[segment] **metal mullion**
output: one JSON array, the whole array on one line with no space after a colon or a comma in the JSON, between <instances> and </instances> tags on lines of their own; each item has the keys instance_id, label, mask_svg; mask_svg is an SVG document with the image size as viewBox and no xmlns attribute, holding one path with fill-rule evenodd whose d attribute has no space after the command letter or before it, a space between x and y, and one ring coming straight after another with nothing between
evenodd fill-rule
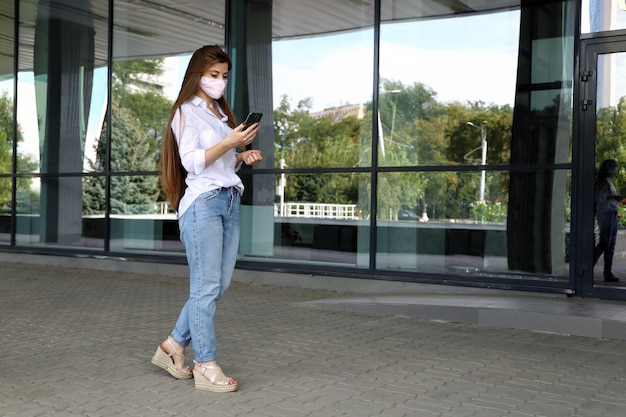
<instances>
[{"instance_id":1,"label":"metal mullion","mask_svg":"<svg viewBox=\"0 0 626 417\"><path fill-rule=\"evenodd\" d=\"M19 0L14 0L14 43L13 47L14 53L13 74L14 72L13 89L13 115L12 128L13 130L11 183L12 184L11 197L10 234L10 247L16 247L17 219L17 161L18 123L17 119L18 91L18 72L19 68L18 63L19 43Z\"/></svg>"},{"instance_id":2,"label":"metal mullion","mask_svg":"<svg viewBox=\"0 0 626 417\"><path fill-rule=\"evenodd\" d=\"M372 160L370 178L370 225L369 248L369 271L372 272L376 270L377 236L377 187L378 165L378 148L379 142L378 121L376 117L372 117L372 139L371 148ZM373 74L372 115L378 114L379 108L380 60L380 34L381 12L381 0L375 0L374 9L374 49Z\"/></svg>"},{"instance_id":3,"label":"metal mullion","mask_svg":"<svg viewBox=\"0 0 626 417\"><path fill-rule=\"evenodd\" d=\"M108 26L107 65L108 63L107 82L107 111L105 116L105 120L107 125L106 134L106 143L107 149L106 153L105 184L105 202L103 248L104 253L110 253L111 223L110 215L111 207L111 142L112 134L111 130L112 124L112 90L113 50L113 35L114 23L113 19L114 7L114 0L109 0Z\"/></svg>"}]
</instances>

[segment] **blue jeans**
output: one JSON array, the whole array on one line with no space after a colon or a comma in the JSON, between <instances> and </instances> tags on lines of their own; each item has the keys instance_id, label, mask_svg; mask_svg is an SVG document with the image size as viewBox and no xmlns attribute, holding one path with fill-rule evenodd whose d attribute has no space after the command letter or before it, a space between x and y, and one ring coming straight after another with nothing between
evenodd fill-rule
<instances>
[{"instance_id":1,"label":"blue jeans","mask_svg":"<svg viewBox=\"0 0 626 417\"><path fill-rule=\"evenodd\" d=\"M618 226L617 212L613 211L600 214L597 217L598 223L600 230L598 243L594 250L594 265L602 254L604 252L604 271L611 271L616 241Z\"/></svg>"},{"instance_id":2,"label":"blue jeans","mask_svg":"<svg viewBox=\"0 0 626 417\"><path fill-rule=\"evenodd\" d=\"M237 258L240 232L240 196L234 187L212 190L200 195L179 219L180 234L181 240L185 247L190 273L190 289L189 298L183 307L171 336L185 348L192 340L196 362L207 362L216 360L216 344L214 319L217 303L229 287Z\"/></svg>"}]
</instances>

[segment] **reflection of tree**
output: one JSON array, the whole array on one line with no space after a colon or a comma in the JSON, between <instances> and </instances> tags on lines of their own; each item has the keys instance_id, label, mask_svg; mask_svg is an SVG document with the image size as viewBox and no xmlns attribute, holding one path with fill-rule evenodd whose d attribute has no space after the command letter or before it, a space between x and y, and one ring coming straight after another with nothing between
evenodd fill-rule
<instances>
[{"instance_id":1,"label":"reflection of tree","mask_svg":"<svg viewBox=\"0 0 626 417\"><path fill-rule=\"evenodd\" d=\"M111 140L111 172L147 172L156 171L160 148L157 143L163 136L172 103L162 92L162 87L154 78L162 74L163 59L116 61L113 65L113 102ZM111 213L152 213L154 209L154 202L159 199L158 180L156 176L114 176L111 180ZM84 210L86 214L104 213L105 189L104 177L85 178ZM107 169L106 134L105 126L96 147L96 161L88 161L94 171L103 171Z\"/></svg>"},{"instance_id":2,"label":"reflection of tree","mask_svg":"<svg viewBox=\"0 0 626 417\"><path fill-rule=\"evenodd\" d=\"M14 134L13 129L13 110L12 101L5 93L0 98L0 174L10 174L12 171L12 154ZM27 178L17 178L17 209L18 213L37 213L39 204L39 197L32 191L30 186L31 180ZM12 196L11 197L12 183L11 178L7 176L0 179L0 212L6 213L10 212ZM39 165L26 157L19 155L17 157L17 172L22 173L29 173L34 172ZM17 138L18 143L22 141L22 136L18 125Z\"/></svg>"},{"instance_id":3,"label":"reflection of tree","mask_svg":"<svg viewBox=\"0 0 626 417\"><path fill-rule=\"evenodd\" d=\"M279 108L274 111L275 123L275 141L277 152L284 159L288 167L306 168L351 167L358 163L360 124L356 117L347 117L337 122L327 119L312 119L309 113L310 100L301 101L293 112L284 96ZM355 203L357 199L357 188L356 179L353 175L295 174L289 176L285 191L285 201L311 202Z\"/></svg>"},{"instance_id":4,"label":"reflection of tree","mask_svg":"<svg viewBox=\"0 0 626 417\"><path fill-rule=\"evenodd\" d=\"M118 103L119 107L129 109L134 117L138 121L145 136L145 140L149 142L150 147L159 151L161 147L156 144L162 137L166 127L172 103L163 93L162 85L156 81L156 77L163 73L163 59L148 60L114 61L113 66L113 96ZM154 158L160 158L157 152Z\"/></svg>"},{"instance_id":5,"label":"reflection of tree","mask_svg":"<svg viewBox=\"0 0 626 417\"><path fill-rule=\"evenodd\" d=\"M604 159L613 159L617 160L620 166L620 170L614 181L618 192L626 193L626 96L621 98L617 106L603 108L598 111L596 122L596 170Z\"/></svg>"},{"instance_id":6,"label":"reflection of tree","mask_svg":"<svg viewBox=\"0 0 626 417\"><path fill-rule=\"evenodd\" d=\"M155 152L144 138L141 127L128 109L121 108L114 103L112 116L110 172L136 171L143 172L154 170L154 156ZM111 177L111 214L127 214L154 213L154 203L157 198L157 177L144 175L132 176L121 175ZM84 208L85 214L100 214L104 212L105 192L105 177L101 176L85 177ZM107 171L107 149L105 141L99 141L96 147L96 159L95 163L90 160L91 168L98 171ZM106 124L100 137L106 137Z\"/></svg>"},{"instance_id":7,"label":"reflection of tree","mask_svg":"<svg viewBox=\"0 0 626 417\"><path fill-rule=\"evenodd\" d=\"M469 218L472 203L478 199L479 181L478 172L433 172L432 168L466 164L463 155L480 144L481 137L467 127L467 121L486 122L489 141L487 160L489 165L508 164L510 157L512 110L510 106L487 106L481 102L464 104L457 102L443 104L436 101L436 92L421 83L406 86L399 82L385 81L379 99L379 110L385 153L379 152L379 166L400 167L414 171L382 173L378 176L378 218L388 218L403 206L416 209L419 216L425 204L429 218ZM336 121L329 119L314 119L309 116L310 100L301 101L293 111L284 96L281 104L275 112L276 128L276 147L289 168L348 167L368 167L371 163L371 147L372 105L368 104L362 120L349 117ZM370 187L368 175L359 175L360 182L346 174L291 174L287 183L286 200L326 203L357 203L365 216L369 215ZM488 176L485 198L489 201L508 201L508 175Z\"/></svg>"},{"instance_id":8,"label":"reflection of tree","mask_svg":"<svg viewBox=\"0 0 626 417\"><path fill-rule=\"evenodd\" d=\"M5 93L0 98L0 173L4 174L8 174L12 172L12 157L13 135L13 110L12 103ZM11 201L11 178L8 177L4 178L0 178L0 204L4 205Z\"/></svg>"}]
</instances>

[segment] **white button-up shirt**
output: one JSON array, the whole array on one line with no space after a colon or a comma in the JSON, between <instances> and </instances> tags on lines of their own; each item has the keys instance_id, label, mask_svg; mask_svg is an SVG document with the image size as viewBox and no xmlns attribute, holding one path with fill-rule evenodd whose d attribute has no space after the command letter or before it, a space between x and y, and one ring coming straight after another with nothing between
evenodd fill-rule
<instances>
[{"instance_id":1,"label":"white button-up shirt","mask_svg":"<svg viewBox=\"0 0 626 417\"><path fill-rule=\"evenodd\" d=\"M178 145L178 149L183 166L187 172L186 183L187 187L179 205L178 214L179 218L199 195L206 192L218 188L235 186L241 195L244 189L242 181L236 173L240 166L236 166L236 149L229 150L210 165L206 166L205 150L216 145L228 136L232 130L228 124L228 119L221 108L216 104L222 117L218 119L212 111L206 106L206 101L196 96L191 100L182 104L172 120L172 130Z\"/></svg>"}]
</instances>

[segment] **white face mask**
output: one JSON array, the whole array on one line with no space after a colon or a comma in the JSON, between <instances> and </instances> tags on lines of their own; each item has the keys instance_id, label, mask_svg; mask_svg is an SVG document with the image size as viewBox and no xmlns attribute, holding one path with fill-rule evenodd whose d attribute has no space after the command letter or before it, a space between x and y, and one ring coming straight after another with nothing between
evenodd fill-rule
<instances>
[{"instance_id":1,"label":"white face mask","mask_svg":"<svg viewBox=\"0 0 626 417\"><path fill-rule=\"evenodd\" d=\"M208 77L202 76L200 80L200 88L211 98L216 100L222 97L227 84L227 80L223 79L212 78Z\"/></svg>"}]
</instances>

